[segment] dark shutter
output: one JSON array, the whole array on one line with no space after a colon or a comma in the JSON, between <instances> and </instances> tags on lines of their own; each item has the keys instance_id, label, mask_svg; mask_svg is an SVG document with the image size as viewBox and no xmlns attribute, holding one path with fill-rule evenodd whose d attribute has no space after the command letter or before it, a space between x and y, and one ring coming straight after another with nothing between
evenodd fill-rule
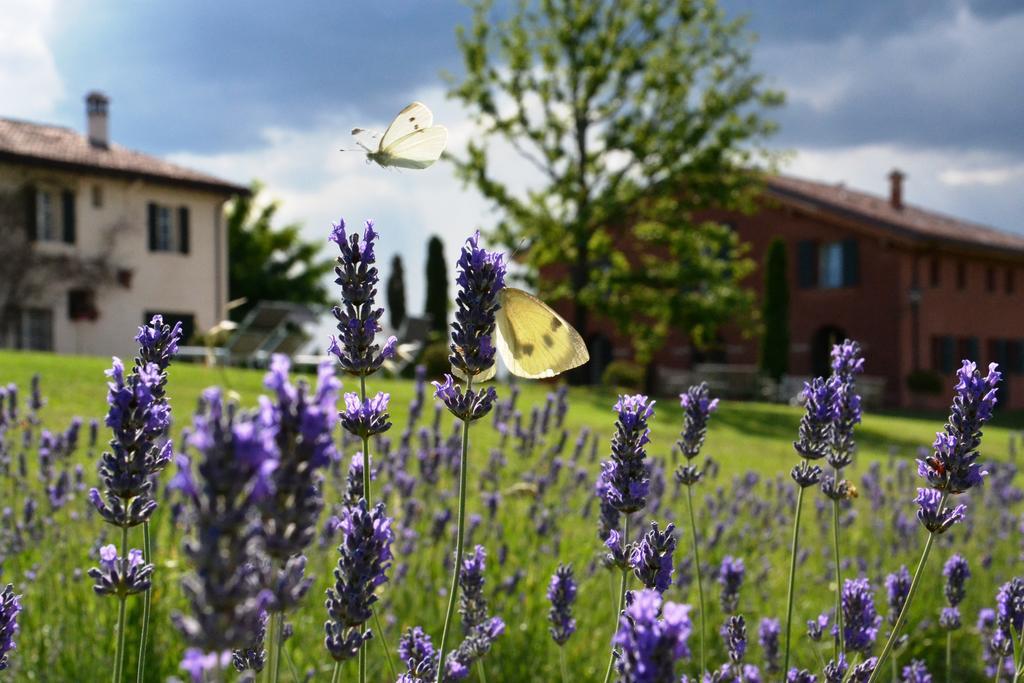
<instances>
[{"instance_id":1,"label":"dark shutter","mask_svg":"<svg viewBox=\"0 0 1024 683\"><path fill-rule=\"evenodd\" d=\"M76 240L76 215L75 211L76 207L75 196L74 192L70 190L63 190L62 195L63 238L63 241L69 244L74 244Z\"/></svg>"},{"instance_id":2,"label":"dark shutter","mask_svg":"<svg viewBox=\"0 0 1024 683\"><path fill-rule=\"evenodd\" d=\"M978 337L971 337L967 339L965 359L980 363L980 343Z\"/></svg>"},{"instance_id":3,"label":"dark shutter","mask_svg":"<svg viewBox=\"0 0 1024 683\"><path fill-rule=\"evenodd\" d=\"M178 210L179 244L179 251L183 254L188 254L190 247L190 235L189 212L188 207L181 206Z\"/></svg>"},{"instance_id":4,"label":"dark shutter","mask_svg":"<svg viewBox=\"0 0 1024 683\"><path fill-rule=\"evenodd\" d=\"M157 251L157 215L158 209L156 204L151 201L148 205L148 233L149 251Z\"/></svg>"},{"instance_id":5,"label":"dark shutter","mask_svg":"<svg viewBox=\"0 0 1024 683\"><path fill-rule=\"evenodd\" d=\"M842 252L843 286L855 286L859 284L859 253L857 240L852 238L842 241Z\"/></svg>"},{"instance_id":6,"label":"dark shutter","mask_svg":"<svg viewBox=\"0 0 1024 683\"><path fill-rule=\"evenodd\" d=\"M797 243L797 280L799 288L812 288L816 286L818 281L817 246L814 241L804 240Z\"/></svg>"},{"instance_id":7,"label":"dark shutter","mask_svg":"<svg viewBox=\"0 0 1024 683\"><path fill-rule=\"evenodd\" d=\"M941 371L947 373L953 371L955 360L955 348L956 344L953 336L946 336L942 338L942 364Z\"/></svg>"},{"instance_id":8,"label":"dark shutter","mask_svg":"<svg viewBox=\"0 0 1024 683\"><path fill-rule=\"evenodd\" d=\"M23 189L25 205L25 226L27 237L31 242L37 240L37 226L36 222L37 216L37 191L35 187L31 186L27 186Z\"/></svg>"}]
</instances>

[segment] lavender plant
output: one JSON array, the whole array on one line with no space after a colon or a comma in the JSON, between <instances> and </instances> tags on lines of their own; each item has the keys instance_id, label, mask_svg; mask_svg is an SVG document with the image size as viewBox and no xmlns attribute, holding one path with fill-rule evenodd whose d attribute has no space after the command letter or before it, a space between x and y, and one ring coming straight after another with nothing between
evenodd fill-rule
<instances>
[{"instance_id":1,"label":"lavender plant","mask_svg":"<svg viewBox=\"0 0 1024 683\"><path fill-rule=\"evenodd\" d=\"M22 611L21 596L15 594L13 584L7 584L0 594L0 671L8 669L10 663L9 658L10 652L16 648L15 638L19 630L18 615Z\"/></svg>"},{"instance_id":2,"label":"lavender plant","mask_svg":"<svg viewBox=\"0 0 1024 683\"><path fill-rule=\"evenodd\" d=\"M644 589L631 594L633 599L620 617L613 643L618 647L621 654L614 662L620 683L646 683L676 680L675 670L677 662L690 656L688 641L692 628L688 605L662 601L661 594L654 590Z\"/></svg>"},{"instance_id":3,"label":"lavender plant","mask_svg":"<svg viewBox=\"0 0 1024 683\"><path fill-rule=\"evenodd\" d=\"M495 314L498 309L498 293L504 285L505 267L502 254L488 251L480 246L480 236L477 232L464 244L458 263L456 310L452 331L449 360L454 372L465 378L465 392L455 385L452 375L446 375L443 382L434 382L436 398L440 399L454 416L462 421L462 454L459 463L459 494L454 568L438 658L438 662L445 662L450 628L460 584L461 558L463 553L470 424L486 415L494 405L497 395L492 386L485 390L473 389L473 378L492 369L495 351L492 339L495 325ZM437 683L442 683L444 668L438 665Z\"/></svg>"},{"instance_id":4,"label":"lavender plant","mask_svg":"<svg viewBox=\"0 0 1024 683\"><path fill-rule=\"evenodd\" d=\"M684 410L684 425L677 445L687 462L675 471L676 482L686 487L687 504L691 530L691 545L698 592L699 608L699 659L701 672L706 671L705 638L706 607L705 605L699 548L700 537L697 532L696 519L693 503L692 488L701 478L702 470L691 462L699 455L706 437L707 423L711 413L717 409L719 399L711 399L709 388L705 382L691 387L684 393L680 395L680 403Z\"/></svg>"},{"instance_id":5,"label":"lavender plant","mask_svg":"<svg viewBox=\"0 0 1024 683\"><path fill-rule=\"evenodd\" d=\"M549 630L554 641L558 645L560 668L563 683L568 683L569 679L565 656L564 646L576 629L576 621L573 617L572 607L577 595L577 587L571 565L560 565L550 580L547 597L551 604L548 616L550 624Z\"/></svg>"},{"instance_id":6,"label":"lavender plant","mask_svg":"<svg viewBox=\"0 0 1024 683\"><path fill-rule=\"evenodd\" d=\"M978 463L982 435L981 428L991 417L997 398L997 386L1001 378L997 364L990 363L987 375L982 375L974 361L964 360L957 374L958 379L950 415L943 432L937 433L932 455L918 461L918 473L927 483L930 488L919 488L915 501L918 505L917 518L929 532L905 602L879 657L877 666L868 683L873 683L896 642L901 628L906 622L907 611L913 599L935 538L964 519L967 507L961 503L950 508L946 506L949 496L963 493L980 484L987 473Z\"/></svg>"},{"instance_id":7,"label":"lavender plant","mask_svg":"<svg viewBox=\"0 0 1024 683\"><path fill-rule=\"evenodd\" d=\"M947 683L952 680L952 633L961 627L961 622L959 606L966 594L966 581L971 575L968 561L957 552L943 566L943 574L946 579L944 592L949 606L942 609L939 619L940 627L946 631L946 655L945 659L946 679Z\"/></svg>"}]
</instances>

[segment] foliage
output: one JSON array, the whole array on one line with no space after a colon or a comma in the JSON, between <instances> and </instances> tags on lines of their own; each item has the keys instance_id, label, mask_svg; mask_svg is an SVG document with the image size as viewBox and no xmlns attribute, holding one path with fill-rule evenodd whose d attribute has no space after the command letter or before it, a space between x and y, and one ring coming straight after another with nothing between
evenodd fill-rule
<instances>
[{"instance_id":1,"label":"foliage","mask_svg":"<svg viewBox=\"0 0 1024 683\"><path fill-rule=\"evenodd\" d=\"M406 305L404 275L404 269L401 256L397 254L392 258L391 272L387 281L387 309L389 313L391 327L395 330L399 330L407 315Z\"/></svg>"},{"instance_id":2,"label":"foliage","mask_svg":"<svg viewBox=\"0 0 1024 683\"><path fill-rule=\"evenodd\" d=\"M300 223L292 223L279 228L273 225L280 206L280 201L260 202L262 184L255 180L251 186L251 194L236 196L226 207L229 259L228 268L229 286L229 298L233 300L244 298L245 303L232 309L230 315L233 320L241 320L258 301L283 301L315 306L326 306L330 300L324 277L333 269L333 259L322 257L320 243L302 239Z\"/></svg>"},{"instance_id":3,"label":"foliage","mask_svg":"<svg viewBox=\"0 0 1024 683\"><path fill-rule=\"evenodd\" d=\"M913 393L928 395L938 395L942 393L945 388L945 381L943 376L939 373L933 370L925 369L918 369L910 372L906 378L906 387Z\"/></svg>"},{"instance_id":4,"label":"foliage","mask_svg":"<svg viewBox=\"0 0 1024 683\"><path fill-rule=\"evenodd\" d=\"M431 329L443 336L447 335L448 312L450 308L450 301L448 293L448 281L447 268L443 242L440 237L434 235L429 239L426 269L426 299L424 308L425 314L431 317Z\"/></svg>"},{"instance_id":5,"label":"foliage","mask_svg":"<svg viewBox=\"0 0 1024 683\"><path fill-rule=\"evenodd\" d=\"M761 369L766 375L777 381L781 379L788 369L790 335L789 328L789 296L786 249L785 242L777 237L771 243L765 258L764 275L764 296L762 308L764 331L761 343Z\"/></svg>"},{"instance_id":6,"label":"foliage","mask_svg":"<svg viewBox=\"0 0 1024 683\"><path fill-rule=\"evenodd\" d=\"M602 374L602 385L609 387L624 390L641 391L645 384L645 372L644 367L630 361L620 360L614 360L607 365Z\"/></svg>"},{"instance_id":7,"label":"foliage","mask_svg":"<svg viewBox=\"0 0 1024 683\"><path fill-rule=\"evenodd\" d=\"M741 20L728 19L712 0L544 0L538 4L522 3L509 17L491 11L491 2L477 0L471 26L458 30L466 77L452 85L451 95L468 109L483 134L472 139L464 157L454 159L459 176L498 208L497 238L512 249L527 244L522 256L533 280L547 267L568 264L568 280L537 282L544 297L573 299L575 327L586 333L591 309L614 320L633 340L639 362L647 362L673 329L685 329L698 346L714 339L717 327L749 310L753 298L740 284L751 268L733 231L697 217L705 209L749 209L761 182L754 168L772 164L774 157L761 146L775 128L762 112L781 103L781 94L766 87L750 67L752 38ZM537 170L538 184L521 193L500 179L487 138L505 142Z\"/></svg>"},{"instance_id":8,"label":"foliage","mask_svg":"<svg viewBox=\"0 0 1024 683\"><path fill-rule=\"evenodd\" d=\"M422 365L426 368L426 377L432 379L441 378L445 373L449 373L451 365L449 360L450 350L447 341L435 341L427 344L421 353L418 363Z\"/></svg>"}]
</instances>

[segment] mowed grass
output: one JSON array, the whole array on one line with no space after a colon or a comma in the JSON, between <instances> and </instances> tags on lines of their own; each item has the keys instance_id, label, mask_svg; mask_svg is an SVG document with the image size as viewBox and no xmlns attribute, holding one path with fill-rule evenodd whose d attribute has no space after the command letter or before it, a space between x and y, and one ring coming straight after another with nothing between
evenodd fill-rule
<instances>
[{"instance_id":1,"label":"mowed grass","mask_svg":"<svg viewBox=\"0 0 1024 683\"><path fill-rule=\"evenodd\" d=\"M586 470L586 482L575 486L571 467L539 499L522 493L519 481L534 481L551 470L549 450L559 439L555 429L527 455L517 454L512 437L503 450L490 416L473 426L470 438L469 511L484 517L472 540L488 547L488 589L492 611L505 619L508 629L485 660L488 681L557 681L559 655L547 631L545 589L557 564L573 562L579 579L578 632L565 647L573 682L602 679L614 620L613 576L596 564L602 549L596 534L596 505L588 503L613 428L615 392L605 389L570 389L566 447L559 457L567 462L581 428L589 428L597 437L596 461L591 461L589 443L576 467ZM13 582L24 596L18 649L13 653L15 681L107 681L113 652L117 600L94 596L85 570L96 564L95 549L101 540L112 543L116 534L88 511L85 495L80 493L48 522L44 536L3 560L2 582ZM718 477L701 483L695 493L702 510L710 499L719 510L729 507L735 480L749 471L761 477L755 494L770 497L768 480L787 476L796 459L791 445L802 411L790 406L724 401L713 417L704 451L720 466ZM416 486L418 540L411 556L403 556L396 542L396 562L408 567L381 591L386 640L393 650L403 629L420 624L439 641L454 542L454 522L435 543L430 532L433 515L445 507L455 513L456 477L443 467L440 482ZM974 571L963 608L965 628L955 635L960 681L980 676L980 641L972 629L979 608L993 603L996 586L1013 574L1021 547L1017 529L999 538L986 538L977 530L959 546L954 532L936 549L912 617L916 629L908 654L927 658L936 674L945 654L934 624L941 603L941 564L955 548L964 550ZM784 615L789 552L789 526L741 514L729 517L700 515L708 543L703 556L709 571L727 554L744 557L748 572L739 610L747 616L752 660L759 663L761 653L755 642L757 618ZM107 359L0 351L0 384L18 384L23 407L32 375L39 373L47 404L41 412L42 427L61 432L74 416L101 421L100 448L110 436L104 428ZM162 498L154 519L156 570L147 680L160 681L178 675L184 644L169 620L171 612L187 608L178 585L188 566L181 553L182 532L170 522L170 500ZM893 507L875 511L863 497L852 505L857 519L844 532L844 556L864 558L845 571L845 577L865 570L876 584L879 613L886 613L880 577L904 563L912 570L925 537L920 528L909 538L895 538L890 530L894 510L913 519L912 494L895 493ZM337 557L332 544L310 547L308 571L317 579L300 612L291 616L295 634L287 643L283 679L329 680L331 663L322 643L323 595ZM802 635L805 621L833 605L827 565L830 510L807 501L803 547L811 550L801 567L794 631L794 660L800 666L819 668L813 647ZM856 483L874 460L892 477L892 462L913 457L917 448L931 443L943 415L868 414L858 430L858 460L850 476ZM236 393L242 406L253 406L262 390L262 370L218 369L180 363L171 366L168 392L173 407L175 444L203 389L218 384ZM683 500L673 495L671 452L683 419L677 400L665 398L657 403L649 455L666 460L667 487L655 520L677 522L681 534L675 562L689 554L691 541ZM393 427L388 435L393 453L406 426L414 383L377 375L368 379L368 390L390 392ZM1022 417L999 414L985 433L984 458L1006 460ZM49 509L31 465L28 484L0 481L4 506L19 511L27 495L35 497L42 515ZM723 661L717 584L705 576L712 664ZM517 406L527 427L532 406L542 407L553 385L522 383ZM134 677L142 599L129 598L128 670ZM380 637L369 644L370 681L390 681ZM74 462L84 464L87 486L97 486L96 456L85 447L86 427ZM493 520L486 511L480 493L491 487L505 494ZM329 507L340 499L344 468L324 482ZM667 599L695 603L697 591L671 587ZM431 427L434 404L428 384L427 406L416 429ZM978 526L986 513L979 496L969 513ZM409 471L415 475L419 437L413 435ZM440 431L446 438L453 433L454 421L444 413ZM392 489L388 511L395 515L404 503ZM141 529L135 529L129 545L141 548ZM344 680L355 680L354 662L345 669ZM787 499L778 497L773 503L784 515ZM346 463L355 448L347 443L342 450ZM357 390L357 382L343 377L347 390ZM498 384L499 397L508 396L509 386ZM489 466L500 450L504 465ZM388 482L374 483L375 499ZM491 467L495 480L480 476ZM550 529L536 530L543 519ZM992 558L983 569L982 555Z\"/></svg>"}]
</instances>

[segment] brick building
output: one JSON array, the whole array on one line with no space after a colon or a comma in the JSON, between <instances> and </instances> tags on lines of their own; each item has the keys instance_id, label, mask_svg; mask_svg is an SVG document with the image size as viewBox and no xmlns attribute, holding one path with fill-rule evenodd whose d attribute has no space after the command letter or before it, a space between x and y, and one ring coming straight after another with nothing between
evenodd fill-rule
<instances>
[{"instance_id":1,"label":"brick building","mask_svg":"<svg viewBox=\"0 0 1024 683\"><path fill-rule=\"evenodd\" d=\"M903 202L903 174L894 170L890 175L890 197L879 197L845 187L781 176L769 179L758 211L750 215L720 213L710 216L731 226L750 247L750 256L759 266L746 283L762 297L764 258L772 240L779 237L786 243L790 293L790 331L789 372L796 377L828 373L828 350L833 340L848 337L861 341L867 356L866 374L884 379L883 401L891 406L942 407L948 404L948 390L934 397L909 392L905 378L914 369L934 370L950 388L960 358L999 362L1005 371L1002 404L1024 409L1024 330L1020 307L1024 300L1024 237L912 206ZM724 329L719 346L701 354L692 349L683 334L675 335L654 360L659 381L708 361L752 368L758 360L758 340ZM586 334L594 358L593 377L613 358L631 358L629 344L599 320Z\"/></svg>"}]
</instances>

